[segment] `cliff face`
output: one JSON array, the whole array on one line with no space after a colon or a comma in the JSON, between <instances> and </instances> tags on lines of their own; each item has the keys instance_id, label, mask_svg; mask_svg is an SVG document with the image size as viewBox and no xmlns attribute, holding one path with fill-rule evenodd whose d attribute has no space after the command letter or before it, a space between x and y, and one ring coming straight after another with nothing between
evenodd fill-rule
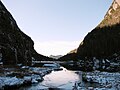
<instances>
[{"instance_id":1,"label":"cliff face","mask_svg":"<svg viewBox=\"0 0 120 90\"><path fill-rule=\"evenodd\" d=\"M98 26L99 27L103 28L102 27L110 26L120 23L120 0L114 0L111 6L107 12L103 20Z\"/></svg>"},{"instance_id":2,"label":"cliff face","mask_svg":"<svg viewBox=\"0 0 120 90\"><path fill-rule=\"evenodd\" d=\"M83 58L87 57L92 58L90 57L106 58L114 54L119 52L120 50L120 0L114 0L111 6L105 16L102 22L93 30L89 33L88 34L84 39L82 43L80 45L77 51L77 53L78 57L82 57Z\"/></svg>"},{"instance_id":3,"label":"cliff face","mask_svg":"<svg viewBox=\"0 0 120 90\"><path fill-rule=\"evenodd\" d=\"M21 63L25 65L31 65L32 60L34 59L38 59L40 60L48 58L46 57L45 57L41 55L40 55L35 51L33 45L34 47L34 43L29 36L28 36L21 31L17 25L16 22L12 16L9 12L4 6L0 0L0 59L3 63L4 64L10 65L17 64Z\"/></svg>"}]
</instances>

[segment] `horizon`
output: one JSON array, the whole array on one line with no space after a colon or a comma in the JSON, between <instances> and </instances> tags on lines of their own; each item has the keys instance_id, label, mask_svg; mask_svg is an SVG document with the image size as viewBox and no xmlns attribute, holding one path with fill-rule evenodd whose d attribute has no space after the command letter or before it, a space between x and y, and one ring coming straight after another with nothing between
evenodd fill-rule
<instances>
[{"instance_id":1,"label":"horizon","mask_svg":"<svg viewBox=\"0 0 120 90\"><path fill-rule=\"evenodd\" d=\"M3 3L11 13L12 15L15 19L20 29L29 36L31 37L35 44L34 47L38 53L39 53L46 56L55 55L64 55L68 53L70 51L78 47L81 42L87 34L89 32L94 28L101 22L104 17L105 14L109 8L112 2L112 0L107 1L103 0L99 1L93 0L93 2L84 0L86 1L73 0L75 1L69 0L51 0L53 1L46 0L42 0L36 1L38 0L30 1L26 0L26 1L21 0L19 1L9 1L5 0L7 1L2 1Z\"/></svg>"}]
</instances>

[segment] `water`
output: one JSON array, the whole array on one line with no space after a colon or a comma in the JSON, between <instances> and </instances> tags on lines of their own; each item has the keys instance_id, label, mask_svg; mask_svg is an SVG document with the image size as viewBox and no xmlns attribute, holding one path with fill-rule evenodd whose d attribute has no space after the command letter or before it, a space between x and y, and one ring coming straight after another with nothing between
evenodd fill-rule
<instances>
[{"instance_id":1,"label":"water","mask_svg":"<svg viewBox=\"0 0 120 90\"><path fill-rule=\"evenodd\" d=\"M61 71L51 71L53 72L49 74L44 77L44 81L43 81L38 84L27 87L24 87L19 90L44 90L48 88L59 88L61 90L61 89L64 90L72 90L74 85L75 85L75 82L81 82L83 85L82 79L82 75L79 73L83 73L80 71L78 72L77 70L78 73L75 72L77 71L71 71L66 69L62 67L64 69ZM88 83L87 85L89 85Z\"/></svg>"},{"instance_id":2,"label":"water","mask_svg":"<svg viewBox=\"0 0 120 90\"><path fill-rule=\"evenodd\" d=\"M45 76L44 79L45 80L41 83L39 84L42 85L43 85L47 87L54 87L61 88L70 89L74 87L72 87L76 81L82 81L81 77L73 71L66 70L64 67L62 71L54 71L50 74Z\"/></svg>"}]
</instances>

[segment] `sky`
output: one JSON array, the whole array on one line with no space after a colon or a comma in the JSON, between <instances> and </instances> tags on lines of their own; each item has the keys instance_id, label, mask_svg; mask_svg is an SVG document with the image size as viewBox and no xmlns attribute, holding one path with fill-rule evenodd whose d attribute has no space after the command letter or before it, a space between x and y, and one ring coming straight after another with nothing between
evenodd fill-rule
<instances>
[{"instance_id":1,"label":"sky","mask_svg":"<svg viewBox=\"0 0 120 90\"><path fill-rule=\"evenodd\" d=\"M6 7L11 13L12 15L15 19L20 29L29 36L31 37L35 44L34 43L34 47L38 53L39 53L46 56L53 55L64 55L68 53L70 51L78 47L80 43L88 33L98 25L104 17L105 14L110 6L112 2L112 0L6 0L2 1Z\"/></svg>"}]
</instances>

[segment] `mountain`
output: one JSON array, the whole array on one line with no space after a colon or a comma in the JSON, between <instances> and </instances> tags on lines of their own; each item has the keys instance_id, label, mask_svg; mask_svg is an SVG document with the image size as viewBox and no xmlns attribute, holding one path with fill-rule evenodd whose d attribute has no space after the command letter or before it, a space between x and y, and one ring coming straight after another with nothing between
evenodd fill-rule
<instances>
[{"instance_id":1,"label":"mountain","mask_svg":"<svg viewBox=\"0 0 120 90\"><path fill-rule=\"evenodd\" d=\"M87 35L84 39L82 43L80 44L78 48L77 53L78 58L90 58L94 57L101 58L107 58L120 51L120 0L114 0L108 11L105 16L101 23L94 29L89 33Z\"/></svg>"},{"instance_id":2,"label":"mountain","mask_svg":"<svg viewBox=\"0 0 120 90\"><path fill-rule=\"evenodd\" d=\"M78 69L84 71L91 71L95 70L106 71L114 72L116 71L120 71L120 0L114 0L112 4L106 14L104 18L97 27L87 34L84 39L80 44L78 48L76 53L69 53L66 55L60 58L59 60L68 61L65 65L64 63L64 67L68 69ZM71 62L72 61L74 62Z\"/></svg>"},{"instance_id":3,"label":"mountain","mask_svg":"<svg viewBox=\"0 0 120 90\"><path fill-rule=\"evenodd\" d=\"M67 54L77 53L77 49L73 49L75 50L72 50L68 53Z\"/></svg>"},{"instance_id":4,"label":"mountain","mask_svg":"<svg viewBox=\"0 0 120 90\"><path fill-rule=\"evenodd\" d=\"M78 52L74 53L69 53L66 55L60 58L60 60L79 60L84 59L82 60L89 59L90 59L94 57L102 59L105 58L110 58L116 55L117 53L117 58L120 54L120 0L114 0L112 4L108 10L105 16L104 17L104 18L97 27L87 34L84 39L80 44L77 50L74 50Z\"/></svg>"},{"instance_id":5,"label":"mountain","mask_svg":"<svg viewBox=\"0 0 120 90\"><path fill-rule=\"evenodd\" d=\"M3 63L5 65L15 65L20 63L26 65L31 65L33 59L34 60L44 60L49 59L49 58L39 54L34 50L34 43L31 38L22 32L19 28L16 22L10 13L5 7L1 1L0 2L0 59Z\"/></svg>"},{"instance_id":6,"label":"mountain","mask_svg":"<svg viewBox=\"0 0 120 90\"><path fill-rule=\"evenodd\" d=\"M118 0L114 0L114 1L109 9L106 14L103 20L98 26L98 27L102 27L101 28L106 26L110 26L120 23L120 13L119 15L120 9L120 1Z\"/></svg>"},{"instance_id":7,"label":"mountain","mask_svg":"<svg viewBox=\"0 0 120 90\"><path fill-rule=\"evenodd\" d=\"M59 58L63 56L61 55L55 55L57 56L53 55L51 55L48 57L55 59L59 59Z\"/></svg>"}]
</instances>

